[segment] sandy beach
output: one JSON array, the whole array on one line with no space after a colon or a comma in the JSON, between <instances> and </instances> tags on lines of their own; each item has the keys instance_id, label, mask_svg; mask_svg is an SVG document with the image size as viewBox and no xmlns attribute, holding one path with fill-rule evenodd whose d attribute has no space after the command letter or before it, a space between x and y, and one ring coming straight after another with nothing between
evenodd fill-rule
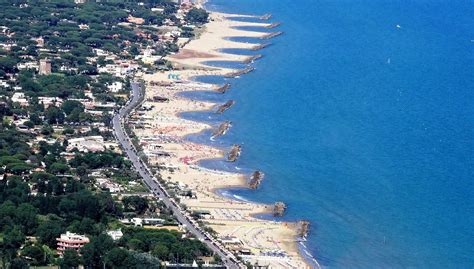
<instances>
[{"instance_id":1,"label":"sandy beach","mask_svg":"<svg viewBox=\"0 0 474 269\"><path fill-rule=\"evenodd\" d=\"M205 61L235 61L244 62L249 56L235 55L222 53L221 49L232 48L252 49L256 44L234 42L227 39L231 37L263 37L269 33L238 30L239 26L249 26L266 27L270 25L266 20L261 23L232 21L225 17L241 16L214 12L210 15L211 19L198 39L193 40L177 53L167 58L177 70L142 76L146 83L146 95L143 107L148 107L135 113L130 120L137 126L134 130L151 165L161 167L161 178L167 182L191 190L194 194L192 198L181 198L181 203L186 205L190 211L205 212L203 222L217 232L217 236L228 249L245 254L241 257L253 264L268 265L272 268L310 268L298 250L298 224L263 220L253 217L257 214L272 212L273 205L259 204L228 199L217 194L218 189L248 186L248 175L209 170L196 165L202 159L224 158L226 150L187 141L184 137L214 127L204 123L190 121L179 117L179 113L190 111L200 111L215 110L218 104L188 99L178 94L190 90L199 91L214 90L220 86L191 81L193 77L205 75L228 75L238 70L206 66Z\"/></svg>"}]
</instances>

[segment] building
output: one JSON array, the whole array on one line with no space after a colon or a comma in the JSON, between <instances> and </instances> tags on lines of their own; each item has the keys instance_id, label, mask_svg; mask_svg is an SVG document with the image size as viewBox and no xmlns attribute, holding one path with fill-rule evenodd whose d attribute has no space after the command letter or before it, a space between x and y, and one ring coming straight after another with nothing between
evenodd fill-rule
<instances>
[{"instance_id":1,"label":"building","mask_svg":"<svg viewBox=\"0 0 474 269\"><path fill-rule=\"evenodd\" d=\"M116 193L124 191L124 188L120 185L109 180L110 179L104 178L96 178L96 182L99 188L106 189L107 189L112 193Z\"/></svg>"},{"instance_id":2,"label":"building","mask_svg":"<svg viewBox=\"0 0 474 269\"><path fill-rule=\"evenodd\" d=\"M107 232L108 235L115 241L121 239L123 237L123 233L122 233L121 229L117 229L119 230L112 230Z\"/></svg>"},{"instance_id":3,"label":"building","mask_svg":"<svg viewBox=\"0 0 474 269\"><path fill-rule=\"evenodd\" d=\"M193 1L191 0L178 0L178 5L192 5L193 3Z\"/></svg>"},{"instance_id":4,"label":"building","mask_svg":"<svg viewBox=\"0 0 474 269\"><path fill-rule=\"evenodd\" d=\"M156 218L140 218L136 217L136 218L129 219L125 219L119 220L124 224L132 224L136 227L141 227L145 225L156 226L162 226L165 222L165 220L164 219Z\"/></svg>"},{"instance_id":5,"label":"building","mask_svg":"<svg viewBox=\"0 0 474 269\"><path fill-rule=\"evenodd\" d=\"M118 81L116 81L111 84L112 85L107 85L108 88L111 92L116 93L122 90L123 88L123 83Z\"/></svg>"},{"instance_id":6,"label":"building","mask_svg":"<svg viewBox=\"0 0 474 269\"><path fill-rule=\"evenodd\" d=\"M127 17L127 21L134 24L139 24L139 25L144 23L146 21L142 18L136 17L134 17L130 15Z\"/></svg>"},{"instance_id":7,"label":"building","mask_svg":"<svg viewBox=\"0 0 474 269\"><path fill-rule=\"evenodd\" d=\"M61 98L57 97L38 97L38 103L42 105L45 109L50 107L53 106L58 107L62 105L63 101Z\"/></svg>"},{"instance_id":8,"label":"building","mask_svg":"<svg viewBox=\"0 0 474 269\"><path fill-rule=\"evenodd\" d=\"M57 253L61 256L63 255L65 250L71 249L77 251L81 248L86 244L90 242L88 237L84 236L85 235L80 235L73 233L67 231L66 234L61 234L60 238L56 238L57 242Z\"/></svg>"},{"instance_id":9,"label":"building","mask_svg":"<svg viewBox=\"0 0 474 269\"><path fill-rule=\"evenodd\" d=\"M19 106L25 107L29 105L29 104L28 100L23 92L15 92L11 98L11 101L15 103L19 103L21 105Z\"/></svg>"},{"instance_id":10,"label":"building","mask_svg":"<svg viewBox=\"0 0 474 269\"><path fill-rule=\"evenodd\" d=\"M74 149L75 148L77 148L79 152L100 152L105 150L104 141L103 137L101 136L86 136L88 137L84 137L69 139L68 142L67 150L70 151Z\"/></svg>"},{"instance_id":11,"label":"building","mask_svg":"<svg viewBox=\"0 0 474 269\"><path fill-rule=\"evenodd\" d=\"M17 64L17 68L20 70L25 70L30 69L39 70L39 67L37 62L27 62L23 63L19 63Z\"/></svg>"},{"instance_id":12,"label":"building","mask_svg":"<svg viewBox=\"0 0 474 269\"><path fill-rule=\"evenodd\" d=\"M37 44L37 47L42 47L40 48L44 47L44 39L41 37L40 37L36 39L35 40Z\"/></svg>"},{"instance_id":13,"label":"building","mask_svg":"<svg viewBox=\"0 0 474 269\"><path fill-rule=\"evenodd\" d=\"M40 61L39 70L39 74L42 75L47 75L51 74L51 62L47 59L41 59Z\"/></svg>"}]
</instances>

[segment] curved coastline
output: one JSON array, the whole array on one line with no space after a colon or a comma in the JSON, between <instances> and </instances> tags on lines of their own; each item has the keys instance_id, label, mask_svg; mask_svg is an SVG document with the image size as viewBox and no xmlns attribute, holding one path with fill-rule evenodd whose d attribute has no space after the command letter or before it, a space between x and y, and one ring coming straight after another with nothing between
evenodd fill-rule
<instances>
[{"instance_id":1,"label":"curved coastline","mask_svg":"<svg viewBox=\"0 0 474 269\"><path fill-rule=\"evenodd\" d=\"M311 254L307 247L305 243L306 239L298 240L298 247L300 255L305 259L308 264L314 268L322 268L318 262L315 257ZM240 189L249 189L246 187L235 187L231 188L220 188L213 190L216 194L227 198L244 202L253 203L258 203L247 199L239 195L232 193L232 191ZM201 160L198 165L209 169L203 162L209 161L214 163L224 161L224 157L220 158L216 158ZM180 117L190 120L195 121L202 122L211 123L211 120L198 119L195 117L187 115L185 116L180 113ZM257 213L252 215L253 217L261 219L268 219L270 215L270 211L265 213ZM191 90L184 93L182 96L186 98L194 99L193 94L200 93L200 91L195 91ZM205 136L212 128L204 130L200 133L190 134L187 138L191 137L195 138L199 136ZM219 164L219 170L223 170L227 172L236 173L241 173L244 171L235 171L229 170ZM207 113L211 114L212 110L205 111L187 111L183 113L191 113L196 112L203 113ZM244 167L239 169L245 169L246 173L243 174L250 176L251 168ZM217 102L214 100L210 100L205 98L201 98L200 100L206 101ZM200 141L200 143L208 143L208 141ZM273 218L272 221L280 221L277 219ZM195 77L192 79L197 79L200 77ZM216 145L213 145L213 147L220 147ZM214 119L213 122L218 121Z\"/></svg>"},{"instance_id":2,"label":"curved coastline","mask_svg":"<svg viewBox=\"0 0 474 269\"><path fill-rule=\"evenodd\" d=\"M195 66L197 71L182 70L181 75L186 80L203 87L194 89L187 89L186 92L192 92L205 90L209 91L209 83L204 83L194 80L198 77L209 75L223 77L227 74L241 71L233 69L222 67L215 70L203 72L199 72L199 68L203 68L209 65L202 59L191 59L189 58L184 60L180 59L171 60L178 65ZM230 189L246 187L245 179L240 175L238 181L231 184L220 184L214 185L211 192L219 196L228 199L234 200L235 199L221 194ZM220 159L225 157L221 148L216 148L214 145L210 146L206 145L206 149L213 154L204 154L204 156L197 156L192 162L195 167L191 169L201 169L205 171L205 167L199 168L199 161L212 159L217 156ZM174 116L182 118L180 113L185 112L200 111L211 111L215 106L216 102L200 101L192 101L194 108L188 107L174 113ZM302 244L301 240L295 238L294 243L297 245L299 254L305 259L304 262L308 267L320 267L316 260L306 251L301 248ZM191 128L195 132L187 130L186 136L182 138L183 141L187 140L187 136L193 135L197 135L208 130L213 127L207 123L192 121L187 122L184 118L183 123L193 122L195 127ZM270 206L244 200L242 202L256 206L257 210L249 213L250 216L255 218L262 214L268 214ZM225 54L225 56L221 55L217 56L217 61L230 62L238 62L245 57L238 55ZM229 41L234 44L238 44L235 49L252 50L253 44L239 42L233 41ZM290 225L290 224L282 222L277 222L273 225ZM159 76L159 79L165 80L166 76ZM256 35L249 38L259 38ZM228 45L224 48L234 48ZM291 229L296 229L293 224ZM265 31L260 33L266 35ZM293 265L288 263L289 267ZM180 96L184 99L188 98ZM180 95L173 93L176 96ZM183 100L183 102L188 102Z\"/></svg>"}]
</instances>

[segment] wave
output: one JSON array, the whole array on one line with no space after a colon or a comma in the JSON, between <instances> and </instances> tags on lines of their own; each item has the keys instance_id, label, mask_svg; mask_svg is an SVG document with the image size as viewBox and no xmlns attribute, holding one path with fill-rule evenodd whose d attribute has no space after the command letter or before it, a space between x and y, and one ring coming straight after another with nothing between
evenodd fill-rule
<instances>
[{"instance_id":1,"label":"wave","mask_svg":"<svg viewBox=\"0 0 474 269\"><path fill-rule=\"evenodd\" d=\"M309 264L311 267L320 269L321 267L321 266L316 259L310 252L305 243L304 243L306 240L304 237L303 240L299 242L299 249L300 253L305 259Z\"/></svg>"},{"instance_id":2,"label":"wave","mask_svg":"<svg viewBox=\"0 0 474 269\"><path fill-rule=\"evenodd\" d=\"M223 190L219 190L218 193L219 194L224 197L234 200L245 202L250 202L249 200L239 195L234 194L230 192L230 191L226 189L221 189Z\"/></svg>"}]
</instances>

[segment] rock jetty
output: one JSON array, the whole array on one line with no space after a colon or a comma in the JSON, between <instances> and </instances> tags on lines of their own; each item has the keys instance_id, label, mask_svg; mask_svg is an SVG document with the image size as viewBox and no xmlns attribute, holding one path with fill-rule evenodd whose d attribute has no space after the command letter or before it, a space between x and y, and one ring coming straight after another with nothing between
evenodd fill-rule
<instances>
[{"instance_id":1,"label":"rock jetty","mask_svg":"<svg viewBox=\"0 0 474 269\"><path fill-rule=\"evenodd\" d=\"M212 138L216 138L216 137L224 135L230 127L231 126L231 122L229 121L224 121L226 122L221 123L217 129L213 132L212 137Z\"/></svg>"},{"instance_id":2,"label":"rock jetty","mask_svg":"<svg viewBox=\"0 0 474 269\"><path fill-rule=\"evenodd\" d=\"M284 33L281 31L277 31L279 32L273 32L268 34L261 37L261 39L270 39L280 35Z\"/></svg>"},{"instance_id":3,"label":"rock jetty","mask_svg":"<svg viewBox=\"0 0 474 269\"><path fill-rule=\"evenodd\" d=\"M262 43L264 44L259 44L251 48L250 50L255 51L260 50L267 47L271 45L271 43Z\"/></svg>"},{"instance_id":4,"label":"rock jetty","mask_svg":"<svg viewBox=\"0 0 474 269\"><path fill-rule=\"evenodd\" d=\"M272 23L269 25L265 26L265 28L270 29L275 28L281 25L281 23L279 22L275 22L277 23Z\"/></svg>"},{"instance_id":5,"label":"rock jetty","mask_svg":"<svg viewBox=\"0 0 474 269\"><path fill-rule=\"evenodd\" d=\"M216 89L216 91L220 93L224 93L230 88L231 84L229 83L225 83L225 84Z\"/></svg>"},{"instance_id":6,"label":"rock jetty","mask_svg":"<svg viewBox=\"0 0 474 269\"><path fill-rule=\"evenodd\" d=\"M254 68L256 67L250 67L250 66L243 69L233 72L230 73L225 75L224 77L229 78L234 78L240 76L244 74L246 74L256 69Z\"/></svg>"},{"instance_id":7,"label":"rock jetty","mask_svg":"<svg viewBox=\"0 0 474 269\"><path fill-rule=\"evenodd\" d=\"M228 101L222 105L218 107L218 108L216 112L217 114L221 114L227 110L235 104L235 101L234 100L230 100Z\"/></svg>"},{"instance_id":8,"label":"rock jetty","mask_svg":"<svg viewBox=\"0 0 474 269\"><path fill-rule=\"evenodd\" d=\"M240 155L241 153L241 145L235 144L234 144L229 152L227 157L227 161L231 162L235 162Z\"/></svg>"},{"instance_id":9,"label":"rock jetty","mask_svg":"<svg viewBox=\"0 0 474 269\"><path fill-rule=\"evenodd\" d=\"M245 64L249 64L253 62L258 59L262 58L264 56L261 54L256 54L258 55L254 55L249 57L243 61L241 62Z\"/></svg>"},{"instance_id":10,"label":"rock jetty","mask_svg":"<svg viewBox=\"0 0 474 269\"><path fill-rule=\"evenodd\" d=\"M281 202L276 202L273 207L273 216L278 217L279 217L283 216L287 208L287 205L285 203Z\"/></svg>"},{"instance_id":11,"label":"rock jetty","mask_svg":"<svg viewBox=\"0 0 474 269\"><path fill-rule=\"evenodd\" d=\"M249 182L249 188L253 189L257 189L261 183L262 179L263 181L264 174L263 172L256 170L251 176Z\"/></svg>"},{"instance_id":12,"label":"rock jetty","mask_svg":"<svg viewBox=\"0 0 474 269\"><path fill-rule=\"evenodd\" d=\"M304 238L308 235L310 223L309 221L299 221L297 225L298 225L298 227L297 232L299 237Z\"/></svg>"}]
</instances>

